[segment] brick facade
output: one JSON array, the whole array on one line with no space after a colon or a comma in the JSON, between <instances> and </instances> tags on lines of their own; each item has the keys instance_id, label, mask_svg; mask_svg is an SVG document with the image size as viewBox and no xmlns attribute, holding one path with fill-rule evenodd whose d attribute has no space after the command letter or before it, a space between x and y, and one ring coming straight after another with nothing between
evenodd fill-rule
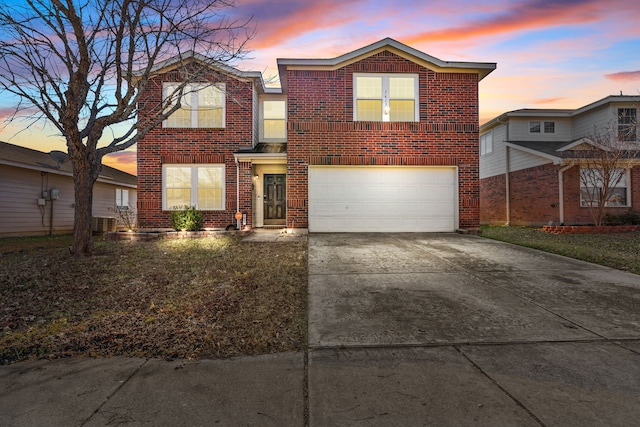
<instances>
[{"instance_id":1,"label":"brick facade","mask_svg":"<svg viewBox=\"0 0 640 427\"><path fill-rule=\"evenodd\" d=\"M511 212L510 225L544 225L550 221L558 222L560 217L558 193L558 167L550 164L540 166L510 173L510 208Z\"/></svg>"},{"instance_id":2,"label":"brick facade","mask_svg":"<svg viewBox=\"0 0 640 427\"><path fill-rule=\"evenodd\" d=\"M523 226L541 226L549 223L560 224L559 184L558 177L559 166L549 164L510 173L510 225ZM506 192L504 175L498 175L481 180L481 224L503 224L507 223L505 196ZM563 171L564 217L564 224L571 225L593 224L593 218L588 207L582 207L580 203L580 188L579 167L575 166ZM631 189L630 196L633 210L640 211L640 166L631 169L630 180ZM607 213L621 214L629 210L629 207L613 207L605 209Z\"/></svg>"},{"instance_id":3,"label":"brick facade","mask_svg":"<svg viewBox=\"0 0 640 427\"><path fill-rule=\"evenodd\" d=\"M286 83L283 91L287 102L287 187L287 209L286 226L292 228L308 228L308 165L340 165L453 166L457 168L459 228L478 228L480 221L478 134L478 84L481 72L487 74L495 67L491 65L468 68L446 65L423 66L431 59L410 60L390 49L378 49L356 61L346 60L343 66L306 68L302 66L284 67ZM255 77L245 79L212 70L203 80L226 83L225 129L166 128L158 126L145 135L138 143L138 219L141 229L170 228L170 212L162 210L162 166L169 163L188 164L216 163L225 165L225 208L219 211L204 211L205 228L222 228L235 223L234 214L238 210L246 214L247 225L252 226L256 213L251 210L257 203L253 186L255 169L250 160L236 161L236 156L247 154L247 147L252 147L259 123L256 116L257 95L266 91ZM353 73L409 73L419 76L419 122L354 122ZM151 106L159 106L162 98L162 83L181 81L177 71L168 71L156 76L144 90L144 97L139 106L139 121L141 127L153 113ZM391 43L398 53L405 49L396 42L386 39L378 43Z\"/></svg>"},{"instance_id":4,"label":"brick facade","mask_svg":"<svg viewBox=\"0 0 640 427\"><path fill-rule=\"evenodd\" d=\"M308 185L308 166L322 164L349 165L453 165L458 167L460 228L476 228L479 224L478 97L478 75L474 73L437 73L388 51L387 50L333 71L288 70L288 152L287 225L304 228L308 227L307 189ZM419 75L420 98L420 122L386 123L353 121L353 72L395 73L413 73Z\"/></svg>"},{"instance_id":5,"label":"brick facade","mask_svg":"<svg viewBox=\"0 0 640 427\"><path fill-rule=\"evenodd\" d=\"M237 202L237 172L234 154L241 147L252 146L253 124L252 102L253 83L238 80L221 73L211 72L204 79L216 82L224 81L226 85L226 106L225 129L167 128L159 126L149 132L137 143L138 170L138 221L141 229L155 229L170 228L170 212L162 210L162 165L171 163L190 164L200 164L213 163L225 165L225 203L224 210L214 211L204 211L204 228L223 228L230 224L235 224L234 216L238 209ZM174 71L156 77L147 88L142 105L158 106L162 96L162 83L179 81L180 77ZM240 165L241 186L240 210L248 214L247 224L251 225L251 166ZM140 122L144 123L146 116L154 112L140 108Z\"/></svg>"},{"instance_id":6,"label":"brick facade","mask_svg":"<svg viewBox=\"0 0 640 427\"><path fill-rule=\"evenodd\" d=\"M480 180L480 220L481 224L498 225L503 225L507 222L506 205L506 176L502 174Z\"/></svg>"}]
</instances>

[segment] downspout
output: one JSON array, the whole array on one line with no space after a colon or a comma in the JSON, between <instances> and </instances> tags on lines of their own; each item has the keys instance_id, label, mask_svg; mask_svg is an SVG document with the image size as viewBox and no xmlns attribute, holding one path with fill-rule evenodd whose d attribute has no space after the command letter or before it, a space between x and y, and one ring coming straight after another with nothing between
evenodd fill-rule
<instances>
[{"instance_id":1,"label":"downspout","mask_svg":"<svg viewBox=\"0 0 640 427\"><path fill-rule=\"evenodd\" d=\"M564 225L564 201L563 178L563 173L567 170L574 166L573 162L572 162L559 169L558 174L559 196L559 220L561 225Z\"/></svg>"},{"instance_id":2,"label":"downspout","mask_svg":"<svg viewBox=\"0 0 640 427\"><path fill-rule=\"evenodd\" d=\"M506 167L505 178L505 192L506 198L505 202L506 214L506 226L510 226L510 147L507 145L505 148L506 155L505 156Z\"/></svg>"},{"instance_id":3,"label":"downspout","mask_svg":"<svg viewBox=\"0 0 640 427\"><path fill-rule=\"evenodd\" d=\"M240 178L239 171L239 163L237 157L235 157L236 169L236 186L237 184L236 193L236 212L240 212L239 206L239 202L240 196L239 198L240 189L239 176ZM239 231L241 228L241 220L237 218L236 223L237 221L236 227Z\"/></svg>"},{"instance_id":4,"label":"downspout","mask_svg":"<svg viewBox=\"0 0 640 427\"><path fill-rule=\"evenodd\" d=\"M505 161L506 165L505 176L505 198L506 220L506 226L510 226L510 160L510 148L506 142L505 145ZM498 118L497 122L501 124L505 125L506 129L505 136L505 142L509 141L510 130L509 119L503 122L502 119Z\"/></svg>"}]
</instances>

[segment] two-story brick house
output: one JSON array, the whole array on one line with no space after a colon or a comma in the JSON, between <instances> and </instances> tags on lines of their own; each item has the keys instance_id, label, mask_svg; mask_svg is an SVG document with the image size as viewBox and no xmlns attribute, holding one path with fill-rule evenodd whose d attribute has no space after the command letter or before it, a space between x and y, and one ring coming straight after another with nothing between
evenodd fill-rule
<instances>
[{"instance_id":1,"label":"two-story brick house","mask_svg":"<svg viewBox=\"0 0 640 427\"><path fill-rule=\"evenodd\" d=\"M640 149L637 121L640 96L609 96L577 109L523 109L507 112L482 125L480 131L481 223L486 224L502 224L535 226L564 224L568 225L589 224L594 222L589 206L589 194L596 188L585 188L585 179L581 180L581 174L597 165L593 159L587 162L585 155L596 156L600 149L598 139L605 138L621 143L629 157L620 162L620 179L615 180L610 199L605 202L606 212L619 215L631 209L640 212L640 160L634 150Z\"/></svg>"},{"instance_id":2,"label":"two-story brick house","mask_svg":"<svg viewBox=\"0 0 640 427\"><path fill-rule=\"evenodd\" d=\"M222 228L234 223L235 212L245 213L243 221L249 227L278 226L315 232L402 231L453 231L457 229L473 229L479 227L478 82L496 68L495 63L444 62L389 38L332 59L277 59L281 88L266 88L260 73L213 66L206 80L216 84L193 88L184 107L138 142L138 207L140 227L147 229L168 228L171 207L192 204L205 212L205 228ZM168 61L159 68L154 85L148 85L146 99L157 100L169 93L177 80L180 61ZM144 117L144 103L139 112Z\"/></svg>"}]
</instances>

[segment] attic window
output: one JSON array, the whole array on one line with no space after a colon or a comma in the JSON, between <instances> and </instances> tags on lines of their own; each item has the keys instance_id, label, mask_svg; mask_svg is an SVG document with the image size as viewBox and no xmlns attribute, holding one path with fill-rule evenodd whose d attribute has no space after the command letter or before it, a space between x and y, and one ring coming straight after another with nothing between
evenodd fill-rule
<instances>
[{"instance_id":1,"label":"attic window","mask_svg":"<svg viewBox=\"0 0 640 427\"><path fill-rule=\"evenodd\" d=\"M529 121L529 133L538 133L551 134L555 133L555 122L551 121L543 121L545 122L537 121Z\"/></svg>"}]
</instances>

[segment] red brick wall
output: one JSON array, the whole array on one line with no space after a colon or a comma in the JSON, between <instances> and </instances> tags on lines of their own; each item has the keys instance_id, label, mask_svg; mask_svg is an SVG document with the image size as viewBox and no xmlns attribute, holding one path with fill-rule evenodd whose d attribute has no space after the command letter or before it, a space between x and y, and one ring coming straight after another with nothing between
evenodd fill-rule
<instances>
[{"instance_id":1,"label":"red brick wall","mask_svg":"<svg viewBox=\"0 0 640 427\"><path fill-rule=\"evenodd\" d=\"M563 178L564 182L565 206L565 225L572 225L593 224L594 220L589 208L580 206L580 189L579 166L574 166L564 172ZM631 177L627 185L631 184L631 203L633 204L631 208L637 212L640 212L640 167L634 167L630 172ZM628 211L630 207L613 207L611 208L606 208L605 212L613 214L621 214Z\"/></svg>"},{"instance_id":2,"label":"red brick wall","mask_svg":"<svg viewBox=\"0 0 640 427\"><path fill-rule=\"evenodd\" d=\"M550 164L510 173L510 208L511 212L510 225L536 226L545 225L550 221L557 225L560 221L560 210L558 186L558 166ZM575 166L563 172L564 214L564 225L572 225L593 224L594 220L588 207L581 207L580 202L580 190L579 167ZM506 221L505 201L505 186L504 175L482 179L481 184L481 224L498 224ZM631 172L631 200L633 204L632 209L640 213L640 167L634 167ZM626 212L630 207L606 208L606 213L619 214Z\"/></svg>"},{"instance_id":3,"label":"red brick wall","mask_svg":"<svg viewBox=\"0 0 640 427\"><path fill-rule=\"evenodd\" d=\"M510 173L510 208L511 212L510 225L545 225L550 221L558 223L559 217L558 167L550 164L540 166Z\"/></svg>"},{"instance_id":4,"label":"red brick wall","mask_svg":"<svg viewBox=\"0 0 640 427\"><path fill-rule=\"evenodd\" d=\"M506 176L503 174L480 180L480 224L503 225L507 222L506 207Z\"/></svg>"},{"instance_id":5,"label":"red brick wall","mask_svg":"<svg viewBox=\"0 0 640 427\"><path fill-rule=\"evenodd\" d=\"M385 51L334 71L287 70L288 94L288 147L287 226L308 228L307 184L308 164L379 165L458 165L460 228L474 228L479 226L478 91L478 74L436 73L389 52ZM414 73L419 75L420 97L420 123L353 122L353 72L394 73Z\"/></svg>"},{"instance_id":6,"label":"red brick wall","mask_svg":"<svg viewBox=\"0 0 640 427\"><path fill-rule=\"evenodd\" d=\"M138 142L138 220L141 228L170 228L170 215L168 211L162 211L162 165L168 163L202 164L207 163L224 163L226 167L225 180L226 189L225 200L225 211L204 211L204 228L222 228L229 224L235 223L234 215L237 210L236 191L237 180L236 166L233 154L242 146L252 146L252 83L243 82L212 71L205 79L216 82L224 81L226 85L226 127L222 129L203 129L165 128L157 126ZM172 72L156 77L146 88L144 97L140 104L139 126L143 126L145 122L158 106L162 96L162 82L179 81L178 76ZM251 189L251 171L241 166L241 186ZM248 198L242 198L240 208L250 214L247 220L251 225L251 194L249 190Z\"/></svg>"}]
</instances>

